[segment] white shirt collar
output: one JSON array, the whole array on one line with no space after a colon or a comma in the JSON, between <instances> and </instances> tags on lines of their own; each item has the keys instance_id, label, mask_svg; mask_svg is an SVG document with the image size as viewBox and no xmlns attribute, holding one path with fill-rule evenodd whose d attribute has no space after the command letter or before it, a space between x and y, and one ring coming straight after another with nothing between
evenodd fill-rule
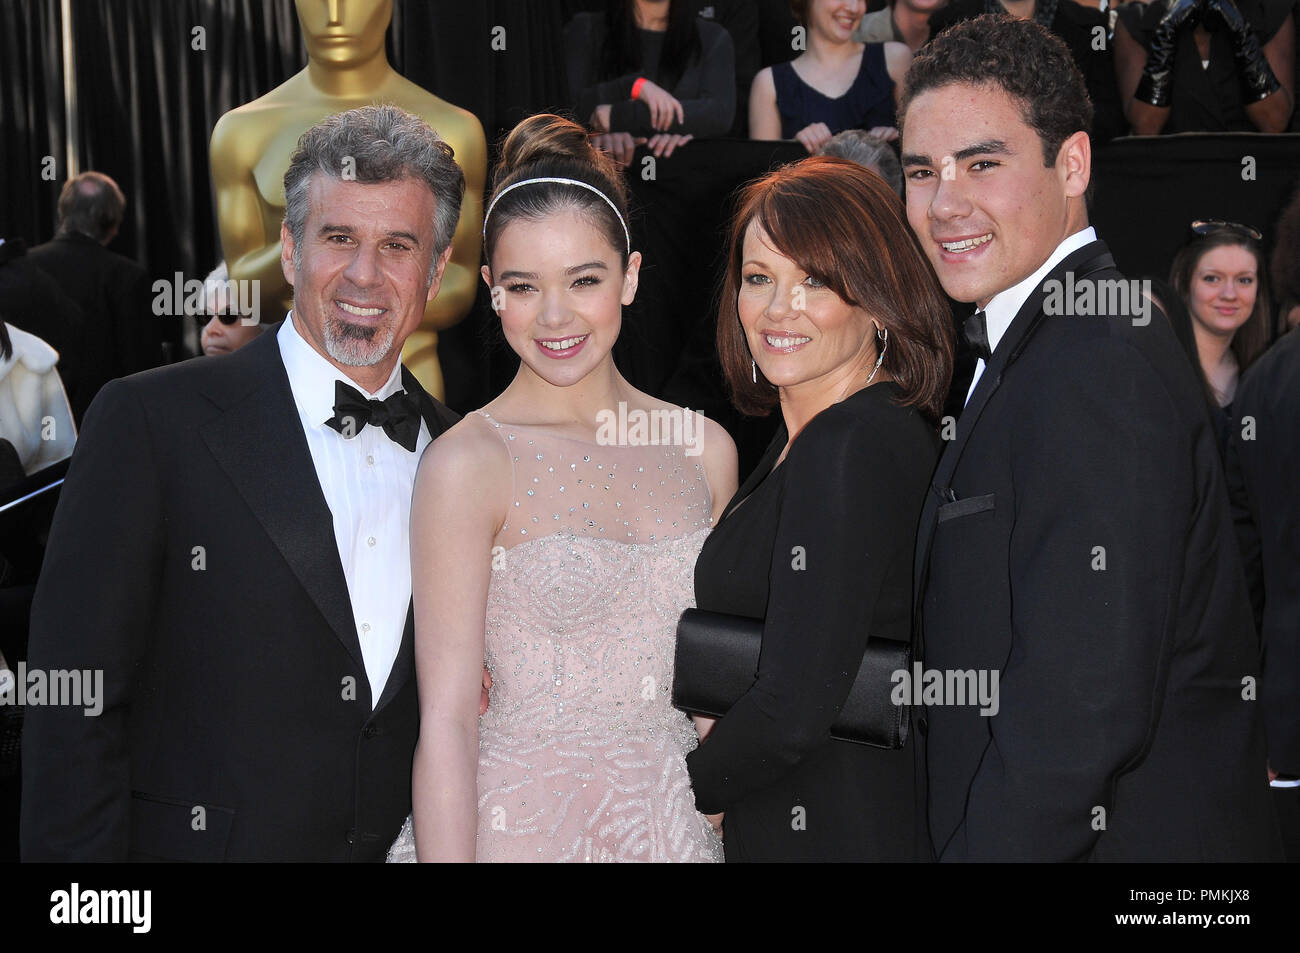
<instances>
[{"instance_id":1,"label":"white shirt collar","mask_svg":"<svg viewBox=\"0 0 1300 953\"><path fill-rule=\"evenodd\" d=\"M319 427L334 416L335 382L340 380L364 394L369 399L383 399L402 390L400 360L395 365L386 383L376 393L370 393L349 378L312 347L297 331L290 310L277 334L277 341L296 405L304 419Z\"/></svg>"},{"instance_id":2,"label":"white shirt collar","mask_svg":"<svg viewBox=\"0 0 1300 953\"><path fill-rule=\"evenodd\" d=\"M989 346L990 351L995 350L1024 303L1052 269L1071 253L1096 239L1095 229L1089 226L1065 238L1037 271L1014 286L995 295L984 308Z\"/></svg>"}]
</instances>

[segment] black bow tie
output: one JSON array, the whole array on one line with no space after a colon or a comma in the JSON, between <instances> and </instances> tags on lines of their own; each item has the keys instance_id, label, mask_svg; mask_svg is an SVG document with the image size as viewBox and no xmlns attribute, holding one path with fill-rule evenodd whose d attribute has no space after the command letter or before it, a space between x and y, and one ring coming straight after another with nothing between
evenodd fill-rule
<instances>
[{"instance_id":1,"label":"black bow tie","mask_svg":"<svg viewBox=\"0 0 1300 953\"><path fill-rule=\"evenodd\" d=\"M991 350L987 333L986 315L984 311L978 310L966 319L964 325L964 336L974 353L988 363L991 358Z\"/></svg>"},{"instance_id":2,"label":"black bow tie","mask_svg":"<svg viewBox=\"0 0 1300 953\"><path fill-rule=\"evenodd\" d=\"M416 450L421 420L418 404L413 395L405 391L396 393L383 400L367 399L361 392L342 381L336 381L336 397L333 409L336 415L325 423L349 439L357 434L367 424L381 428L387 436L409 452Z\"/></svg>"}]
</instances>

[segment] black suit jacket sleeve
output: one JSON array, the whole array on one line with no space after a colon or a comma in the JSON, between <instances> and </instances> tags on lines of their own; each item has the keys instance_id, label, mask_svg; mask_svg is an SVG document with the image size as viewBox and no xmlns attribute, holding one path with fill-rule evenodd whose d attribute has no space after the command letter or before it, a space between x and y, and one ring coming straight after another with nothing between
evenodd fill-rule
<instances>
[{"instance_id":1,"label":"black suit jacket sleeve","mask_svg":"<svg viewBox=\"0 0 1300 953\"><path fill-rule=\"evenodd\" d=\"M1146 357L1124 340L1102 337L1080 346L1068 361L1044 370L1026 391L1035 395L1017 420L1010 461L1015 515L1007 567L1012 605L1012 648L1000 673L999 710L989 721L990 740L970 786L965 817L950 839L941 859L1020 857L1063 860L1085 859L1096 845L1104 817L1094 809L1110 807L1119 776L1144 750L1166 673L1160 661L1172 629L1178 589L1168 583L1181 575L1182 548L1195 504L1189 465L1193 457L1172 399Z\"/></svg>"},{"instance_id":2,"label":"black suit jacket sleeve","mask_svg":"<svg viewBox=\"0 0 1300 953\"><path fill-rule=\"evenodd\" d=\"M1259 527L1260 515L1252 505L1241 457L1241 428L1245 414L1238 400L1236 417L1231 423L1225 458L1225 475L1234 527L1247 579L1257 629L1262 627L1265 592L1262 562L1262 542Z\"/></svg>"},{"instance_id":3,"label":"black suit jacket sleeve","mask_svg":"<svg viewBox=\"0 0 1300 953\"><path fill-rule=\"evenodd\" d=\"M816 749L826 744L858 671L872 625L873 610L886 575L900 566L909 571L916 520L914 467L900 466L892 458L890 442L874 429L833 408L814 418L797 438L782 466L787 469L769 579L769 594L758 673L754 683L687 760L699 810L716 814L784 776ZM745 518L744 505L731 518Z\"/></svg>"},{"instance_id":4,"label":"black suit jacket sleeve","mask_svg":"<svg viewBox=\"0 0 1300 953\"><path fill-rule=\"evenodd\" d=\"M79 706L28 706L25 720L21 836L24 861L114 861L127 859L131 794L127 731L131 683L151 621L162 565L160 498L162 493L145 411L129 382L115 381L105 386L91 406L73 456L53 523L31 617L29 669L103 672L102 712L91 717ZM68 758L76 757L76 784L69 785Z\"/></svg>"}]
</instances>

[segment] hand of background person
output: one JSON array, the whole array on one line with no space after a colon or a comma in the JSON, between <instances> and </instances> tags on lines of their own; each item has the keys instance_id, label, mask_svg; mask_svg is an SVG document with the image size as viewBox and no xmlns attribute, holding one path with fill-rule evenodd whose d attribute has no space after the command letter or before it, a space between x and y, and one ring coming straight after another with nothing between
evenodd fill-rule
<instances>
[{"instance_id":1,"label":"hand of background person","mask_svg":"<svg viewBox=\"0 0 1300 953\"><path fill-rule=\"evenodd\" d=\"M871 127L868 131L869 135L876 136L887 142L892 142L899 139L899 130L894 126L877 126Z\"/></svg>"},{"instance_id":2,"label":"hand of background person","mask_svg":"<svg viewBox=\"0 0 1300 953\"><path fill-rule=\"evenodd\" d=\"M660 133L646 140L646 146L656 156L670 157L673 151L693 139L693 135L683 135L667 133Z\"/></svg>"},{"instance_id":3,"label":"hand of background person","mask_svg":"<svg viewBox=\"0 0 1300 953\"><path fill-rule=\"evenodd\" d=\"M490 673L486 667L483 667L482 684L479 711L480 716L486 713L489 706L489 695L492 684L492 679Z\"/></svg>"},{"instance_id":4,"label":"hand of background person","mask_svg":"<svg viewBox=\"0 0 1300 953\"><path fill-rule=\"evenodd\" d=\"M611 104L601 104L594 109L587 123L593 131L599 133L605 133L609 132L609 127L611 111Z\"/></svg>"},{"instance_id":5,"label":"hand of background person","mask_svg":"<svg viewBox=\"0 0 1300 953\"><path fill-rule=\"evenodd\" d=\"M636 139L626 132L602 133L592 137L592 142L595 147L609 154L622 168L631 163L636 146L644 142L644 139Z\"/></svg>"},{"instance_id":6,"label":"hand of background person","mask_svg":"<svg viewBox=\"0 0 1300 953\"><path fill-rule=\"evenodd\" d=\"M828 127L825 123L817 122L806 126L795 134L795 139L804 145L809 154L814 154L833 136Z\"/></svg>"},{"instance_id":7,"label":"hand of background person","mask_svg":"<svg viewBox=\"0 0 1300 953\"><path fill-rule=\"evenodd\" d=\"M723 825L724 813L719 813L714 815L704 815L712 826L719 839L723 839Z\"/></svg>"},{"instance_id":8,"label":"hand of background person","mask_svg":"<svg viewBox=\"0 0 1300 953\"><path fill-rule=\"evenodd\" d=\"M646 104L651 113L651 125L657 130L663 131L671 127L675 121L680 123L684 121L684 112L681 102L661 87L647 79L642 85L637 98Z\"/></svg>"}]
</instances>

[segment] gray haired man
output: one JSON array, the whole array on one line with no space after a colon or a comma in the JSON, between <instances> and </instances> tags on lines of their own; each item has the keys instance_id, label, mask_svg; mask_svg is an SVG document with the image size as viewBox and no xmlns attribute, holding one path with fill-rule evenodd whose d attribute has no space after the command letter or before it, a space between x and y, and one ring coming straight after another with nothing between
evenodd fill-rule
<instances>
[{"instance_id":1,"label":"gray haired man","mask_svg":"<svg viewBox=\"0 0 1300 953\"><path fill-rule=\"evenodd\" d=\"M423 121L392 106L368 106L330 117L303 134L286 175L282 265L294 288L294 307L283 324L231 355L149 371L108 384L90 407L60 502L32 615L28 671L103 672L104 710L94 718L71 706L29 704L24 754L22 849L27 860L380 861L409 811L411 761L418 730L407 529L412 485L419 455L457 416L424 392L400 362L400 348L439 289L465 184L450 149Z\"/></svg>"}]
</instances>

